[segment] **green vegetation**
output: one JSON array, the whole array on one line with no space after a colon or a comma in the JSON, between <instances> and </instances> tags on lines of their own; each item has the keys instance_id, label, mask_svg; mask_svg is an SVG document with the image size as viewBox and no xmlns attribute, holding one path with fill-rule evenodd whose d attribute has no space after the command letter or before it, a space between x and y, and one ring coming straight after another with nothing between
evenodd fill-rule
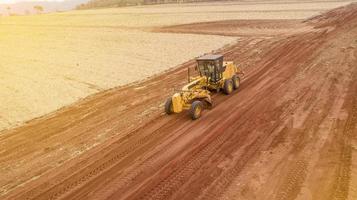
<instances>
[{"instance_id":1,"label":"green vegetation","mask_svg":"<svg viewBox=\"0 0 357 200\"><path fill-rule=\"evenodd\" d=\"M38 13L36 14L41 14L44 10L44 8L43 7L39 5L36 5L32 8Z\"/></svg>"}]
</instances>

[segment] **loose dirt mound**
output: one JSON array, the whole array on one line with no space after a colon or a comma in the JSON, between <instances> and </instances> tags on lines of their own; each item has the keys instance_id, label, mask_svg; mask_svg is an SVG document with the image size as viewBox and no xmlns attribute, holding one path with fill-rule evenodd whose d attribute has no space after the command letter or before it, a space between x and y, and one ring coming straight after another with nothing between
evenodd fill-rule
<instances>
[{"instance_id":1,"label":"loose dirt mound","mask_svg":"<svg viewBox=\"0 0 357 200\"><path fill-rule=\"evenodd\" d=\"M218 35L230 36L257 37L269 37L281 35L290 35L295 34L300 32L304 32L311 31L312 25L311 27L306 24L303 24L301 20L228 20L224 21L207 22L188 24L171 26L167 26L159 28L152 30L156 32L181 33L190 33L199 34Z\"/></svg>"},{"instance_id":2,"label":"loose dirt mound","mask_svg":"<svg viewBox=\"0 0 357 200\"><path fill-rule=\"evenodd\" d=\"M346 21L350 21L356 18L357 16L357 12L355 11L357 7L357 3L353 3L353 4L335 9L332 10L328 12L323 15L319 15L308 20L306 21L314 24L314 26L318 28L322 27L333 26L342 26L347 23L346 22Z\"/></svg>"},{"instance_id":3,"label":"loose dirt mound","mask_svg":"<svg viewBox=\"0 0 357 200\"><path fill-rule=\"evenodd\" d=\"M324 28L266 39L256 38L243 38L240 43L220 51L229 60L233 60L242 65L247 75L239 91L230 96L214 95L215 108L203 113L203 117L193 122L184 114L169 116L163 114L161 102L173 92L171 88L180 87L186 80L186 67L195 65L193 60L176 69L141 83L101 93L51 116L37 120L0 136L0 145L4 148L0 151L2 196L7 199L235 199L356 199L357 175L355 168L357 164L357 142L355 134L357 130L357 40L357 18L353 17L357 9L354 5L338 15L344 19L343 27L332 24ZM68 158L69 149L78 147L91 148L82 144L89 144L104 135L114 137L83 154L63 164L62 156Z\"/></svg>"}]
</instances>

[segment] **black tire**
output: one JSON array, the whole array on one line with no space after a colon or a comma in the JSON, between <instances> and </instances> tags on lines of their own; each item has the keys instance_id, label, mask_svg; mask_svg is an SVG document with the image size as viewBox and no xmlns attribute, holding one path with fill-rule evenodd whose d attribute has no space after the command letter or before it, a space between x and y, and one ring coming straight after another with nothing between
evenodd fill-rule
<instances>
[{"instance_id":1,"label":"black tire","mask_svg":"<svg viewBox=\"0 0 357 200\"><path fill-rule=\"evenodd\" d=\"M240 84L240 79L237 75L233 75L232 79L233 85L233 87L235 90L239 88Z\"/></svg>"},{"instance_id":2,"label":"black tire","mask_svg":"<svg viewBox=\"0 0 357 200\"><path fill-rule=\"evenodd\" d=\"M192 119L192 120L196 120L196 119L200 118L203 108L203 106L202 102L197 100L198 101L194 101L191 105L191 107L189 111L190 115Z\"/></svg>"},{"instance_id":3,"label":"black tire","mask_svg":"<svg viewBox=\"0 0 357 200\"><path fill-rule=\"evenodd\" d=\"M226 79L224 82L224 86L223 90L224 88L224 93L227 95L231 94L233 91L233 83L231 79Z\"/></svg>"},{"instance_id":4,"label":"black tire","mask_svg":"<svg viewBox=\"0 0 357 200\"><path fill-rule=\"evenodd\" d=\"M165 113L169 115L173 113L173 111L172 98L171 97L167 99L165 103Z\"/></svg>"}]
</instances>

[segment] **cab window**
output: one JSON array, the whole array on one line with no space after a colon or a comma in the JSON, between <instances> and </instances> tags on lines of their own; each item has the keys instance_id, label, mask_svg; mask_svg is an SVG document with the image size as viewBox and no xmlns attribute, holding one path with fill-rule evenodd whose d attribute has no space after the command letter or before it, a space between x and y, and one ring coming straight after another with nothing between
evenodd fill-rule
<instances>
[{"instance_id":1,"label":"cab window","mask_svg":"<svg viewBox=\"0 0 357 200\"><path fill-rule=\"evenodd\" d=\"M201 74L202 75L204 75L210 77L213 72L214 74L215 66L213 61L199 61L198 63L198 67Z\"/></svg>"}]
</instances>

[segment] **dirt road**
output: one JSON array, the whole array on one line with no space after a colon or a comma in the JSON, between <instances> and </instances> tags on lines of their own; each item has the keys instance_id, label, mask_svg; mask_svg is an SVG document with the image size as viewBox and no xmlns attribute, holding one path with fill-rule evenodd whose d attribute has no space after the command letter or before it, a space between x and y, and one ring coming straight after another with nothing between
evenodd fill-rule
<instances>
[{"instance_id":1,"label":"dirt road","mask_svg":"<svg viewBox=\"0 0 357 200\"><path fill-rule=\"evenodd\" d=\"M186 114L167 116L163 114L162 108L165 98L186 81L186 67L195 64L192 60L182 66L140 83L103 92L45 117L34 120L24 126L0 134L1 198L8 199L291 199L357 199L357 193L357 126L357 4L341 8L301 23L306 27L292 35L281 34L266 36L243 37L239 43L220 50L227 58L241 64L247 75L243 81L240 90L229 96L218 94L214 96L215 108L204 112L199 120L191 121ZM219 34L213 33L208 29L207 34Z\"/></svg>"}]
</instances>

